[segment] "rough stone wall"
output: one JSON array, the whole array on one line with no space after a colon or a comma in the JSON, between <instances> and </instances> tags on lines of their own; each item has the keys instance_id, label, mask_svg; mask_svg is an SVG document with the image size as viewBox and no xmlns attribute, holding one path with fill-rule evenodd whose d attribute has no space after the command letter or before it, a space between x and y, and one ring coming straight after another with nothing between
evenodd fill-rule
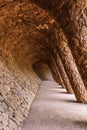
<instances>
[{"instance_id":1,"label":"rough stone wall","mask_svg":"<svg viewBox=\"0 0 87 130\"><path fill-rule=\"evenodd\" d=\"M14 63L12 63L10 64L5 61L4 62L1 56L0 57L0 130L16 130L21 127L20 126L23 121L26 117L27 116L30 105L34 97L40 83L40 81L38 77L30 70L29 70L31 73L28 73L25 68L23 71ZM34 81L32 80L35 79ZM32 73L32 75L30 74Z\"/></svg>"}]
</instances>

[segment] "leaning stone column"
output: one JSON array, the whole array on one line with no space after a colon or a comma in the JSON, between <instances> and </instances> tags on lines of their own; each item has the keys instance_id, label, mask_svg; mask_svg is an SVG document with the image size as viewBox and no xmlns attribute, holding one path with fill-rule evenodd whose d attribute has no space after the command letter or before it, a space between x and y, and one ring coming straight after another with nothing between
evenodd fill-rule
<instances>
[{"instance_id":1,"label":"leaning stone column","mask_svg":"<svg viewBox=\"0 0 87 130\"><path fill-rule=\"evenodd\" d=\"M48 63L51 70L54 78L56 82L58 82L64 89L65 87L65 86L63 82L62 78L59 72L54 59L53 60L53 56L51 56L51 60L50 63Z\"/></svg>"},{"instance_id":2,"label":"leaning stone column","mask_svg":"<svg viewBox=\"0 0 87 130\"><path fill-rule=\"evenodd\" d=\"M72 55L71 51L69 47L66 39L63 33L61 28L57 29L55 29L56 34L55 34L57 39L56 41L56 45L58 49L58 51L61 57L61 59L65 68L66 72L68 76L74 92L78 102L85 103L87 103L87 92L85 88L84 84L81 77L76 65L75 61Z\"/></svg>"},{"instance_id":3,"label":"leaning stone column","mask_svg":"<svg viewBox=\"0 0 87 130\"><path fill-rule=\"evenodd\" d=\"M74 57L82 78L86 88L87 88L87 0L54 0L56 1L50 0L36 0L38 1L32 0L34 2L49 12L50 12L50 16L51 14L61 26L63 30L65 35L66 35L68 41L69 41L68 43L71 49L73 56Z\"/></svg>"},{"instance_id":4,"label":"leaning stone column","mask_svg":"<svg viewBox=\"0 0 87 130\"><path fill-rule=\"evenodd\" d=\"M63 65L59 55L58 52L56 52L55 57L56 64L61 75L66 89L68 93L71 93L72 95L73 92L70 82L66 73Z\"/></svg>"},{"instance_id":5,"label":"leaning stone column","mask_svg":"<svg viewBox=\"0 0 87 130\"><path fill-rule=\"evenodd\" d=\"M63 87L61 88L65 88L65 84L64 83L61 75L57 67L57 72L59 76L60 81L60 85Z\"/></svg>"},{"instance_id":6,"label":"leaning stone column","mask_svg":"<svg viewBox=\"0 0 87 130\"><path fill-rule=\"evenodd\" d=\"M87 88L87 0L78 0L74 1L74 0L72 1L70 0L66 3L65 3L61 9L60 13L56 15L57 20L60 24L69 42L69 45L71 49L73 55L75 59L77 65L82 77L84 83L86 88Z\"/></svg>"}]
</instances>

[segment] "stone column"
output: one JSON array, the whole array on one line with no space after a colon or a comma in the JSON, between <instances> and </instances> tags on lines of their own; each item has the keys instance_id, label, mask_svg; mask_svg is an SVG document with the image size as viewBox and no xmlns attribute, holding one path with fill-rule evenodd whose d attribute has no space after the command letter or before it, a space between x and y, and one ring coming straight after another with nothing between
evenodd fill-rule
<instances>
[{"instance_id":1,"label":"stone column","mask_svg":"<svg viewBox=\"0 0 87 130\"><path fill-rule=\"evenodd\" d=\"M68 93L71 93L72 95L73 92L70 82L66 73L63 65L59 55L58 52L57 52L55 56L55 58L56 64L61 75L66 89Z\"/></svg>"},{"instance_id":2,"label":"stone column","mask_svg":"<svg viewBox=\"0 0 87 130\"><path fill-rule=\"evenodd\" d=\"M50 63L48 63L51 70L54 78L56 82L58 82L64 89L65 87L65 86L61 76L57 67L54 59L53 60L53 56L51 56L51 60Z\"/></svg>"},{"instance_id":3,"label":"stone column","mask_svg":"<svg viewBox=\"0 0 87 130\"><path fill-rule=\"evenodd\" d=\"M59 14L56 15L56 18L57 20L60 24L69 42L68 43L71 49L73 56L75 59L77 65L82 77L84 83L86 88L87 88L87 0L79 0L75 1L69 1L63 5L63 6Z\"/></svg>"},{"instance_id":4,"label":"stone column","mask_svg":"<svg viewBox=\"0 0 87 130\"><path fill-rule=\"evenodd\" d=\"M87 88L87 0L58 0L52 1L54 0L47 1L49 0L36 0L38 1L32 0L34 2L39 5L39 6L43 8L50 13L60 25L63 30L65 35L66 35L68 42L69 45L71 49L73 56L74 57L78 68L86 88Z\"/></svg>"},{"instance_id":5,"label":"stone column","mask_svg":"<svg viewBox=\"0 0 87 130\"><path fill-rule=\"evenodd\" d=\"M87 103L87 92L84 85L83 81L77 67L74 59L72 55L71 51L69 47L66 39L63 33L61 28L57 29L55 29L56 34L55 32L55 34L57 39L56 41L56 45L62 61L65 69L68 76L74 92L78 102L85 103Z\"/></svg>"}]
</instances>

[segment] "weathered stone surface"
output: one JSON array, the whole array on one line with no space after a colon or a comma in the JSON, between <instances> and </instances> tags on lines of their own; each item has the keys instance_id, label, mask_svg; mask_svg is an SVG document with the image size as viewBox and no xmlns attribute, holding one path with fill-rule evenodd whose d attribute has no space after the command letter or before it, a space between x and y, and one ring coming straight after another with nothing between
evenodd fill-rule
<instances>
[{"instance_id":1,"label":"weathered stone surface","mask_svg":"<svg viewBox=\"0 0 87 130\"><path fill-rule=\"evenodd\" d=\"M0 129L9 130L15 130L20 129L23 122L28 114L28 111L38 89L39 85L41 81L40 72L44 80L45 79L49 79L52 80L52 75L55 80L61 84L66 87L67 83L64 83L64 76L61 77L62 69L60 72L61 67L58 67L57 58L54 54L54 50L55 46L59 46L60 51L56 52L59 54L65 69L66 76L75 92L76 97L79 102L86 102L86 92L83 82L84 82L86 87L87 71L87 65L86 61L87 57L87 44L86 46L87 39L86 34L87 36L87 30L86 26L87 22L86 19L87 9L87 4L86 0L80 1L58 0L53 1L43 0L27 0L23 1L19 0L1 0L0 3ZM57 28L60 34L61 33L61 36L55 38L55 28ZM33 65L37 65L36 70L40 71L39 76L34 70ZM55 19L59 25L60 23L60 30L55 26ZM55 18L51 18L50 15L54 17ZM41 63L44 61L45 65ZM64 40L68 42L64 43ZM60 45L58 45L59 40ZM75 66L75 71L73 70ZM64 36L64 39L61 38ZM74 79L74 75L76 76ZM44 8L45 10L41 9ZM61 32L62 27L62 34ZM71 55L71 60L70 58Z\"/></svg>"},{"instance_id":2,"label":"weathered stone surface","mask_svg":"<svg viewBox=\"0 0 87 130\"><path fill-rule=\"evenodd\" d=\"M34 97L38 87L39 83L39 81L38 81L36 86L32 83L32 87L30 87L31 85L29 78L29 75L26 74L26 77L24 73L20 71L21 70L14 66L13 64L13 68L10 68L11 70L6 66L5 62L3 62L0 58L0 82L1 80L0 87L0 118L0 128L7 130L7 128L8 126L8 129L13 130L11 129L17 130L20 125L25 118L27 116L30 105ZM17 69L19 73L19 74L16 73ZM12 70L14 71L13 73L11 72ZM19 79L20 76L21 79ZM15 71L15 76L14 74ZM35 86L36 88L34 89ZM18 77L18 80L17 78Z\"/></svg>"},{"instance_id":3,"label":"weathered stone surface","mask_svg":"<svg viewBox=\"0 0 87 130\"><path fill-rule=\"evenodd\" d=\"M34 1L36 0L30 0L35 3L37 3L36 4L49 12L51 16L53 16L61 26L62 30L63 28L64 33L67 38L69 42L70 43L68 43L71 49L79 70L83 79L86 89L87 87L87 0L81 0L77 1L71 0L58 0L52 1L53 0L48 1L48 0L43 1L45 0L39 1L41 0Z\"/></svg>"}]
</instances>

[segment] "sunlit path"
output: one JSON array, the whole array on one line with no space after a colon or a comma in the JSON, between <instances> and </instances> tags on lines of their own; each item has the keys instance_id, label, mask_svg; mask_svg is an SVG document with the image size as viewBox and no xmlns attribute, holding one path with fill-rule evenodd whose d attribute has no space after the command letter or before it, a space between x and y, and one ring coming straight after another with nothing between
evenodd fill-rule
<instances>
[{"instance_id":1,"label":"sunlit path","mask_svg":"<svg viewBox=\"0 0 87 130\"><path fill-rule=\"evenodd\" d=\"M41 85L38 92L37 93L36 97L31 106L29 113L29 115L24 123L22 130L87 130L87 121L86 123L87 117L87 105L76 103L76 101L74 95L68 94L67 93L64 88L63 90L56 82L52 81L43 81Z\"/></svg>"}]
</instances>

